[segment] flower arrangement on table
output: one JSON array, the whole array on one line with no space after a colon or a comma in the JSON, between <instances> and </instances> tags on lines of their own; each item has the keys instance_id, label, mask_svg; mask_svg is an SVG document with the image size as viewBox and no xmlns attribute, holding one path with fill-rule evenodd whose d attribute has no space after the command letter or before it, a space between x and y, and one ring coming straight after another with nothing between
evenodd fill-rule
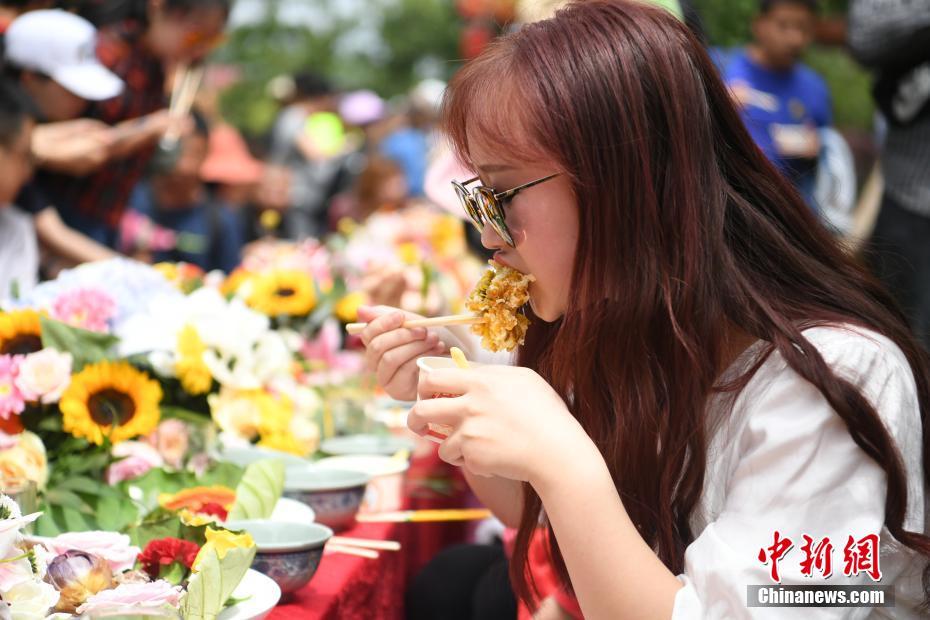
<instances>
[{"instance_id":1,"label":"flower arrangement on table","mask_svg":"<svg viewBox=\"0 0 930 620\"><path fill-rule=\"evenodd\" d=\"M317 450L322 403L316 389L300 384L299 344L283 330L273 330L268 317L206 285L185 296L157 269L120 260L80 267L38 287L28 298L17 300L0 312L0 483L6 488L28 479L38 486L45 513L35 526L45 535L84 529L123 530L142 516L138 502L127 501L127 482L149 474L179 476L187 486L217 471L221 483L236 477L205 456L216 432L229 443L251 443L304 456Z\"/></svg>"},{"instance_id":2,"label":"flower arrangement on table","mask_svg":"<svg viewBox=\"0 0 930 620\"><path fill-rule=\"evenodd\" d=\"M226 607L239 602L231 598L255 557L256 546L248 533L226 530L215 515L208 517L195 511L208 508L210 498L225 502L224 514L239 518L267 518L283 487L283 464L267 460L250 466L235 492L218 486L210 489L190 489L160 498L161 505L124 533L105 531L67 532L52 537L27 535L23 530L42 516L38 512L23 516L18 505L8 497L0 495L0 596L12 617L23 620L44 619L51 612L97 616L119 615L180 616L188 620L212 619Z\"/></svg>"}]
</instances>

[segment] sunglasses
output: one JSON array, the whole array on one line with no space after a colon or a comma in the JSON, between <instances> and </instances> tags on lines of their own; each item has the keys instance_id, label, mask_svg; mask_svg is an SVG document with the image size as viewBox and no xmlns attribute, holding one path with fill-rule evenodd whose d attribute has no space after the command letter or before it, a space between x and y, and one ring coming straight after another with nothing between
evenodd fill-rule
<instances>
[{"instance_id":1,"label":"sunglasses","mask_svg":"<svg viewBox=\"0 0 930 620\"><path fill-rule=\"evenodd\" d=\"M555 173L519 186L503 192L498 193L488 187L480 185L470 190L466 187L480 180L478 176L464 182L452 181L453 186L465 210L478 230L482 232L486 223L490 224L494 231L511 247L515 247L512 234L507 225L504 210L504 205L515 197L517 193L555 178L559 173Z\"/></svg>"}]
</instances>

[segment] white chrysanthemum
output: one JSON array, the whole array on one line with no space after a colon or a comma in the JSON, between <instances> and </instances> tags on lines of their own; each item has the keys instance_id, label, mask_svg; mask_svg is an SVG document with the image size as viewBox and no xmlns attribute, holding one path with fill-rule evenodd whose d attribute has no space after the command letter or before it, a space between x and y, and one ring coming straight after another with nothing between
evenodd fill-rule
<instances>
[{"instance_id":1,"label":"white chrysanthemum","mask_svg":"<svg viewBox=\"0 0 930 620\"><path fill-rule=\"evenodd\" d=\"M0 494L0 515L4 520L9 519L18 519L22 517L22 513L18 504L11 498L9 496Z\"/></svg>"}]
</instances>

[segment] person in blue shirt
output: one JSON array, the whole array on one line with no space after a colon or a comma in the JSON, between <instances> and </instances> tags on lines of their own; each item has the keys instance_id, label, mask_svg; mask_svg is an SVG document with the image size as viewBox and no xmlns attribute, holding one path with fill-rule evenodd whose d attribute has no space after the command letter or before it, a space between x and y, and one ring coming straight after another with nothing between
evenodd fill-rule
<instances>
[{"instance_id":1,"label":"person in blue shirt","mask_svg":"<svg viewBox=\"0 0 930 620\"><path fill-rule=\"evenodd\" d=\"M817 130L832 125L831 101L829 91L823 79L800 61L802 56L813 40L818 11L817 0L761 0L759 13L752 24L753 41L746 47L732 54L724 69L724 78L740 108L745 123L757 144L770 160L793 181L812 208L818 209L812 197L821 145Z\"/></svg>"},{"instance_id":2,"label":"person in blue shirt","mask_svg":"<svg viewBox=\"0 0 930 620\"><path fill-rule=\"evenodd\" d=\"M124 243L135 247L125 248L135 255L142 255L153 262L187 262L197 265L207 271L220 270L228 273L238 266L244 241L244 226L240 214L227 205L211 198L200 176L200 172L208 152L209 127L201 114L193 113L194 127L181 141L179 157L170 170L156 172L149 180L136 187L130 202L131 217L145 216L158 232L168 232L173 243L144 247L145 241L166 235L133 235L134 239L126 240L126 218L124 218Z\"/></svg>"}]
</instances>

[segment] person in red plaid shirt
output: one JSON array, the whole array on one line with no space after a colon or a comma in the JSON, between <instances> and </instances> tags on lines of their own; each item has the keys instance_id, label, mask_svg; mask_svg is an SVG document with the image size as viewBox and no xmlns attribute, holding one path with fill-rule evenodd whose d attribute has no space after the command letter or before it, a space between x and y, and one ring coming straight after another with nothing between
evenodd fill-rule
<instances>
[{"instance_id":1,"label":"person in red plaid shirt","mask_svg":"<svg viewBox=\"0 0 930 620\"><path fill-rule=\"evenodd\" d=\"M101 25L96 54L104 64L125 81L127 87L120 96L94 105L87 115L119 127L115 148L111 148L111 161L91 176L77 177L47 172L41 172L36 181L59 210L66 223L94 239L111 247L115 245L119 221L133 189L142 176L159 140L171 124L165 105L166 68L183 63L193 63L203 59L221 40L230 8L230 0L126 0L119 2L89 0L79 4L79 12Z\"/></svg>"}]
</instances>

